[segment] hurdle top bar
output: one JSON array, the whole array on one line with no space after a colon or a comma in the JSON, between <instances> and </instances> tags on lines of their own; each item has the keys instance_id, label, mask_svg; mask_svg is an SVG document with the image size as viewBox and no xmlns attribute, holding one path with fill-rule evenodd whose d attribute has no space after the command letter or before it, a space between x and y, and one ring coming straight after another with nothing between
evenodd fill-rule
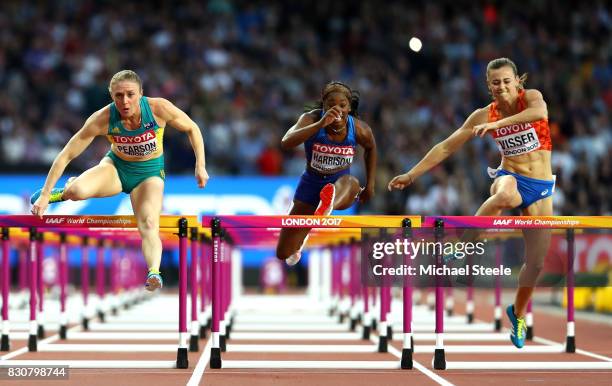
<instances>
[{"instance_id":1,"label":"hurdle top bar","mask_svg":"<svg viewBox=\"0 0 612 386\"><path fill-rule=\"evenodd\" d=\"M423 221L422 227L434 227L436 220L442 220L444 227L451 228L511 229L563 229L574 228L578 229L583 228L612 228L612 216L426 216Z\"/></svg>"},{"instance_id":2,"label":"hurdle top bar","mask_svg":"<svg viewBox=\"0 0 612 386\"><path fill-rule=\"evenodd\" d=\"M202 216L202 223L204 227L210 227L212 220L216 218L220 220L222 228L333 228L401 228L403 219L410 219L412 227L421 227L421 216L387 216L385 215L377 216L296 216L281 215L275 216L235 216Z\"/></svg>"},{"instance_id":3,"label":"hurdle top bar","mask_svg":"<svg viewBox=\"0 0 612 386\"><path fill-rule=\"evenodd\" d=\"M59 245L60 241L60 233L66 234L66 244L70 246L83 246L84 240L87 240L86 245L93 246L98 246L101 239L108 243L123 242L128 246L137 245L141 244L141 238L136 228L78 228L74 229L70 228L39 228L40 232L44 233L44 241L46 245ZM179 228L164 228L160 230L160 238L163 244L164 248L170 248L175 246L178 242L174 234L178 233ZM12 227L10 233L10 238L13 242L20 243L29 243L30 239L30 233L28 229L24 227Z\"/></svg>"},{"instance_id":4,"label":"hurdle top bar","mask_svg":"<svg viewBox=\"0 0 612 386\"><path fill-rule=\"evenodd\" d=\"M137 224L135 216L99 216L87 215L83 216L69 215L46 215L41 218L37 216L29 215L4 215L0 217L0 227L26 227L51 228L136 228ZM160 229L170 228L174 229L178 228L180 219L185 218L187 221L187 227L196 227L199 225L197 216L186 216L162 215L160 218Z\"/></svg>"}]
</instances>

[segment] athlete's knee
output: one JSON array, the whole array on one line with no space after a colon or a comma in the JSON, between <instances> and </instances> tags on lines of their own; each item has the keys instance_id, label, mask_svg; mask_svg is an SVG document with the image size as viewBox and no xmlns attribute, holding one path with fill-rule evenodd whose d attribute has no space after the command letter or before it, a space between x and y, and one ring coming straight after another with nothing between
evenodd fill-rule
<instances>
[{"instance_id":1,"label":"athlete's knee","mask_svg":"<svg viewBox=\"0 0 612 386\"><path fill-rule=\"evenodd\" d=\"M518 284L522 287L532 287L536 286L538 278L544 266L536 262L526 262L523 267L519 276Z\"/></svg>"},{"instance_id":2,"label":"athlete's knee","mask_svg":"<svg viewBox=\"0 0 612 386\"><path fill-rule=\"evenodd\" d=\"M354 176L347 174L341 177L340 177L337 183L346 185L347 186L351 189L359 189L359 180Z\"/></svg>"},{"instance_id":3,"label":"athlete's knee","mask_svg":"<svg viewBox=\"0 0 612 386\"><path fill-rule=\"evenodd\" d=\"M81 184L76 183L72 183L66 187L62 195L64 200L83 200L88 198L87 193L88 195L87 189L83 188Z\"/></svg>"},{"instance_id":4,"label":"athlete's knee","mask_svg":"<svg viewBox=\"0 0 612 386\"><path fill-rule=\"evenodd\" d=\"M527 257L525 263L525 269L530 271L530 272L538 274L543 270L544 266L544 262L542 258L531 258Z\"/></svg>"},{"instance_id":5,"label":"athlete's knee","mask_svg":"<svg viewBox=\"0 0 612 386\"><path fill-rule=\"evenodd\" d=\"M492 197L494 198L496 205L502 208L510 208L514 207L515 195L514 193L502 190L500 190L495 193Z\"/></svg>"},{"instance_id":6,"label":"athlete's knee","mask_svg":"<svg viewBox=\"0 0 612 386\"><path fill-rule=\"evenodd\" d=\"M159 225L158 216L148 215L144 216L139 219L139 228L144 232L155 232L157 233L159 229Z\"/></svg>"}]
</instances>

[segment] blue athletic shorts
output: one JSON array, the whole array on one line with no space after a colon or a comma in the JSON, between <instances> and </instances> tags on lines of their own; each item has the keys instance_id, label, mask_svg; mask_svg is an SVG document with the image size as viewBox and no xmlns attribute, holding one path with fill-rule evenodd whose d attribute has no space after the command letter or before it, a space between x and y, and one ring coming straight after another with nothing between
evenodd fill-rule
<instances>
[{"instance_id":1,"label":"blue athletic shorts","mask_svg":"<svg viewBox=\"0 0 612 386\"><path fill-rule=\"evenodd\" d=\"M551 196L554 191L555 180L543 180L531 178L507 171L503 169L499 169L497 172L497 177L505 175L512 175L517 181L518 190L522 198L522 202L519 208L523 209L528 207L535 202L545 198Z\"/></svg>"},{"instance_id":2,"label":"blue athletic shorts","mask_svg":"<svg viewBox=\"0 0 612 386\"><path fill-rule=\"evenodd\" d=\"M316 175L306 170L302 175L294 195L294 199L316 207L319 203L320 199L319 195L322 188L328 183L334 183L342 176L350 173L350 169L346 169L328 176L320 175Z\"/></svg>"}]
</instances>

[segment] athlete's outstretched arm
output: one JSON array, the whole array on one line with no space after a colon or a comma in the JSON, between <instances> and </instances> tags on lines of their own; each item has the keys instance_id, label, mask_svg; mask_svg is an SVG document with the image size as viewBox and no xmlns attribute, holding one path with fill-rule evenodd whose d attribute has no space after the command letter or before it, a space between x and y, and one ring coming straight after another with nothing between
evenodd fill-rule
<instances>
[{"instance_id":1,"label":"athlete's outstretched arm","mask_svg":"<svg viewBox=\"0 0 612 386\"><path fill-rule=\"evenodd\" d=\"M326 112L320 120L316 121L313 117L313 113L303 113L298 120L285 134L281 141L281 148L286 150L297 146L305 142L309 138L318 132L321 128L326 126L337 120L341 119L342 115L341 109L337 106L334 106Z\"/></svg>"},{"instance_id":2,"label":"athlete's outstretched arm","mask_svg":"<svg viewBox=\"0 0 612 386\"><path fill-rule=\"evenodd\" d=\"M206 170L204 143L203 137L197 124L184 112L169 101L163 98L155 98L156 108L156 113L170 125L178 130L187 134L194 152L196 160L195 171L195 176L199 187L202 188L206 185L209 178L208 174Z\"/></svg>"},{"instance_id":3,"label":"athlete's outstretched arm","mask_svg":"<svg viewBox=\"0 0 612 386\"><path fill-rule=\"evenodd\" d=\"M374 190L376 175L377 149L375 139L371 127L361 120L357 126L357 141L364 149L364 160L366 168L366 185L364 190L360 196L360 202L365 202L371 198L374 194Z\"/></svg>"},{"instance_id":4,"label":"athlete's outstretched arm","mask_svg":"<svg viewBox=\"0 0 612 386\"><path fill-rule=\"evenodd\" d=\"M473 136L472 132L473 126L487 120L487 108L474 111L468 118L461 127L444 140L436 145L411 169L407 172L393 178L388 185L388 190L397 189L404 189L410 185L419 177L447 158L456 151L468 140Z\"/></svg>"},{"instance_id":5,"label":"athlete's outstretched arm","mask_svg":"<svg viewBox=\"0 0 612 386\"><path fill-rule=\"evenodd\" d=\"M476 125L473 130L475 135L483 137L488 131L515 124L531 122L543 119L548 119L548 115L547 106L540 91L533 89L525 91L525 100L527 103L527 107L522 111L518 113L493 122Z\"/></svg>"},{"instance_id":6,"label":"athlete's outstretched arm","mask_svg":"<svg viewBox=\"0 0 612 386\"><path fill-rule=\"evenodd\" d=\"M96 136L106 134L109 115L109 109L106 107L91 115L86 121L83 127L76 133L73 136L56 157L49 171L40 195L32 207L31 212L35 215L42 217L47 208L50 197L51 191L64 171L69 162L80 155L89 145Z\"/></svg>"}]
</instances>

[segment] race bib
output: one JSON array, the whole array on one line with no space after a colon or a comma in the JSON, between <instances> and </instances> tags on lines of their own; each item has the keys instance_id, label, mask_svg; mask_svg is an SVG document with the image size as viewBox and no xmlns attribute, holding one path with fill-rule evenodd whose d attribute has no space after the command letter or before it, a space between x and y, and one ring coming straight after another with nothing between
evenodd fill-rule
<instances>
[{"instance_id":1,"label":"race bib","mask_svg":"<svg viewBox=\"0 0 612 386\"><path fill-rule=\"evenodd\" d=\"M529 153L540 148L541 144L538 136L536 130L531 123L523 123L507 126L505 126L495 130L492 134L500 151L504 157L511 157Z\"/></svg>"},{"instance_id":2,"label":"race bib","mask_svg":"<svg viewBox=\"0 0 612 386\"><path fill-rule=\"evenodd\" d=\"M153 130L148 130L141 134L133 136L113 135L112 137L116 150L122 154L131 157L145 157L157 151L158 147L156 135Z\"/></svg>"},{"instance_id":3,"label":"race bib","mask_svg":"<svg viewBox=\"0 0 612 386\"><path fill-rule=\"evenodd\" d=\"M326 174L330 174L345 169L351 165L355 152L355 148L351 146L343 146L314 143L312 150L312 156L310 165L313 169Z\"/></svg>"}]
</instances>

